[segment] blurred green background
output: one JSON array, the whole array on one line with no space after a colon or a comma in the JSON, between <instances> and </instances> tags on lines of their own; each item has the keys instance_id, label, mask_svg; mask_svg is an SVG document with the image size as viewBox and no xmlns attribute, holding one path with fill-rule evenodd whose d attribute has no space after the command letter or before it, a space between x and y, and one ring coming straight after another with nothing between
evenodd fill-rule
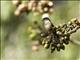
<instances>
[{"instance_id":1,"label":"blurred green background","mask_svg":"<svg viewBox=\"0 0 80 60\"><path fill-rule=\"evenodd\" d=\"M80 60L80 46L76 45L72 43L71 42L68 46L67 44L65 50L59 52L55 51L55 52L51 54L49 50L47 50L42 47L40 47L39 51L35 51L34 53L34 50L33 52L31 48L33 40L32 41L30 34L31 36L31 31L33 31L29 28L32 26L32 21L34 20L38 20L36 21L41 22L41 15L39 14L36 16L34 16L34 13L30 12L29 14L23 13L23 14L19 16L15 16L14 13L15 9L16 11L16 6L13 5L11 1L0 1L1 5L1 10L0 8L1 14L1 26L0 24L1 30L0 28L1 32L1 37L0 35L1 41L1 60ZM80 21L80 1L54 1L54 6L53 10L54 8L53 14L50 15L50 18L52 22L56 25L59 25L61 23L67 23L70 19L74 18L78 18ZM72 34L71 39L76 40L80 40L80 28L76 33Z\"/></svg>"}]
</instances>

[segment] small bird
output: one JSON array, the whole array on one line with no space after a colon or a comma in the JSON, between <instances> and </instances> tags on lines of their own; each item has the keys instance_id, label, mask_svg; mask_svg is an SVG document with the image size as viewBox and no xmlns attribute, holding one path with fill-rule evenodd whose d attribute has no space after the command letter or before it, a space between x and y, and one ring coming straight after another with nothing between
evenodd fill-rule
<instances>
[{"instance_id":1,"label":"small bird","mask_svg":"<svg viewBox=\"0 0 80 60\"><path fill-rule=\"evenodd\" d=\"M42 17L43 23L45 30L49 31L54 25L52 23L49 18L49 15L46 13L44 13Z\"/></svg>"}]
</instances>

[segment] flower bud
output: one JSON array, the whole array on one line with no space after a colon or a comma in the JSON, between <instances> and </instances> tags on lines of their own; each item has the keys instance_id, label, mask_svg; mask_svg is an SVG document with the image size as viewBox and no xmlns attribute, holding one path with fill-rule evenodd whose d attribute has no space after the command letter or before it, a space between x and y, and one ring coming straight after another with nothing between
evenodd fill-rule
<instances>
[{"instance_id":1,"label":"flower bud","mask_svg":"<svg viewBox=\"0 0 80 60\"><path fill-rule=\"evenodd\" d=\"M53 2L51 1L49 1L48 4L51 8L53 6Z\"/></svg>"},{"instance_id":2,"label":"flower bud","mask_svg":"<svg viewBox=\"0 0 80 60\"><path fill-rule=\"evenodd\" d=\"M13 13L17 16L18 16L22 13L18 10L17 10Z\"/></svg>"},{"instance_id":3,"label":"flower bud","mask_svg":"<svg viewBox=\"0 0 80 60\"><path fill-rule=\"evenodd\" d=\"M28 7L26 4L27 3L22 3L22 5L21 3L17 9L18 10L22 12L26 11Z\"/></svg>"}]
</instances>

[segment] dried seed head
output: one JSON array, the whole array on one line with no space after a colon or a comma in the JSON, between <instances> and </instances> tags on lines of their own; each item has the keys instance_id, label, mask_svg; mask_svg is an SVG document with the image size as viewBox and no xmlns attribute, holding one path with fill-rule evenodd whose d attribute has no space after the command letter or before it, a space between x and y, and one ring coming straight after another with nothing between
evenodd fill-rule
<instances>
[{"instance_id":1,"label":"dried seed head","mask_svg":"<svg viewBox=\"0 0 80 60\"><path fill-rule=\"evenodd\" d=\"M57 47L60 47L60 44L58 42Z\"/></svg>"},{"instance_id":2,"label":"dried seed head","mask_svg":"<svg viewBox=\"0 0 80 60\"><path fill-rule=\"evenodd\" d=\"M59 39L63 41L64 39L64 37L62 37Z\"/></svg>"},{"instance_id":3,"label":"dried seed head","mask_svg":"<svg viewBox=\"0 0 80 60\"><path fill-rule=\"evenodd\" d=\"M57 51L60 51L60 49L61 48L57 47Z\"/></svg>"},{"instance_id":4,"label":"dried seed head","mask_svg":"<svg viewBox=\"0 0 80 60\"><path fill-rule=\"evenodd\" d=\"M63 41L66 45L70 43L69 42L68 40L63 40Z\"/></svg>"},{"instance_id":5,"label":"dried seed head","mask_svg":"<svg viewBox=\"0 0 80 60\"><path fill-rule=\"evenodd\" d=\"M33 12L37 11L37 3L35 1L32 5L32 10Z\"/></svg>"},{"instance_id":6,"label":"dried seed head","mask_svg":"<svg viewBox=\"0 0 80 60\"><path fill-rule=\"evenodd\" d=\"M46 41L44 38L42 41L42 45L43 45L47 42Z\"/></svg>"},{"instance_id":7,"label":"dried seed head","mask_svg":"<svg viewBox=\"0 0 80 60\"><path fill-rule=\"evenodd\" d=\"M41 33L41 37L45 36L43 35L45 34Z\"/></svg>"},{"instance_id":8,"label":"dried seed head","mask_svg":"<svg viewBox=\"0 0 80 60\"><path fill-rule=\"evenodd\" d=\"M48 12L48 8L46 6L43 10L44 12Z\"/></svg>"},{"instance_id":9,"label":"dried seed head","mask_svg":"<svg viewBox=\"0 0 80 60\"><path fill-rule=\"evenodd\" d=\"M71 19L71 22L76 22L77 20L78 19L75 18Z\"/></svg>"},{"instance_id":10,"label":"dried seed head","mask_svg":"<svg viewBox=\"0 0 80 60\"><path fill-rule=\"evenodd\" d=\"M37 10L36 7L33 7L32 10L34 12L38 11Z\"/></svg>"},{"instance_id":11,"label":"dried seed head","mask_svg":"<svg viewBox=\"0 0 80 60\"><path fill-rule=\"evenodd\" d=\"M49 48L49 44L45 44L44 47L45 48Z\"/></svg>"},{"instance_id":12,"label":"dried seed head","mask_svg":"<svg viewBox=\"0 0 80 60\"><path fill-rule=\"evenodd\" d=\"M67 23L70 25L73 23L71 21Z\"/></svg>"},{"instance_id":13,"label":"dried seed head","mask_svg":"<svg viewBox=\"0 0 80 60\"><path fill-rule=\"evenodd\" d=\"M38 7L41 7L38 9L40 12L40 9L42 13L48 13L52 12L54 10L51 9L53 5L52 1L45 0L43 1L43 0L38 3ZM43 11L44 12L42 12L42 11Z\"/></svg>"},{"instance_id":14,"label":"dried seed head","mask_svg":"<svg viewBox=\"0 0 80 60\"><path fill-rule=\"evenodd\" d=\"M70 41L70 34L73 33L79 28L79 25L76 25L77 24L72 22L70 24L63 24L63 25L59 25L58 27L55 27L55 29L52 29L51 31L48 30L50 33L49 32L47 36L45 36L45 41L44 42L45 43L44 46L45 48L49 48L50 47L51 48L51 54L56 49L57 49L57 51L60 51L60 49L63 49L64 50L65 49L65 46L63 44L66 44L66 45L69 44L69 41ZM43 19L45 19L43 22L46 21L47 17L45 15ZM50 24L53 24L48 19L46 23L44 26L47 24L47 22L50 22ZM74 26L76 26L74 27ZM63 32L63 31L65 31ZM53 49L52 48L53 47ZM74 24L75 24L75 25ZM46 29L45 29L46 30Z\"/></svg>"},{"instance_id":15,"label":"dried seed head","mask_svg":"<svg viewBox=\"0 0 80 60\"><path fill-rule=\"evenodd\" d=\"M54 47L51 47L51 53L53 53L55 49Z\"/></svg>"},{"instance_id":16,"label":"dried seed head","mask_svg":"<svg viewBox=\"0 0 80 60\"><path fill-rule=\"evenodd\" d=\"M65 46L63 44L60 48L64 50L65 48Z\"/></svg>"},{"instance_id":17,"label":"dried seed head","mask_svg":"<svg viewBox=\"0 0 80 60\"><path fill-rule=\"evenodd\" d=\"M60 35L63 34L59 31L57 31L56 34Z\"/></svg>"},{"instance_id":18,"label":"dried seed head","mask_svg":"<svg viewBox=\"0 0 80 60\"><path fill-rule=\"evenodd\" d=\"M52 13L53 12L53 8L50 8L49 11L49 13Z\"/></svg>"},{"instance_id":19,"label":"dried seed head","mask_svg":"<svg viewBox=\"0 0 80 60\"><path fill-rule=\"evenodd\" d=\"M28 4L28 10L31 10L32 8L32 4L33 6L34 1L29 1Z\"/></svg>"}]
</instances>

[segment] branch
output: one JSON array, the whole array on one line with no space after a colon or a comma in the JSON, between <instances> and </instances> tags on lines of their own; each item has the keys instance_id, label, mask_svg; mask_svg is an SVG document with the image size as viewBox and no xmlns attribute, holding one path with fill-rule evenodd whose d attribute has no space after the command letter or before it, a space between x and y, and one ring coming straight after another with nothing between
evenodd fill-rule
<instances>
[{"instance_id":1,"label":"branch","mask_svg":"<svg viewBox=\"0 0 80 60\"><path fill-rule=\"evenodd\" d=\"M70 40L70 42L74 43L76 45L80 46L80 41L76 40Z\"/></svg>"}]
</instances>

